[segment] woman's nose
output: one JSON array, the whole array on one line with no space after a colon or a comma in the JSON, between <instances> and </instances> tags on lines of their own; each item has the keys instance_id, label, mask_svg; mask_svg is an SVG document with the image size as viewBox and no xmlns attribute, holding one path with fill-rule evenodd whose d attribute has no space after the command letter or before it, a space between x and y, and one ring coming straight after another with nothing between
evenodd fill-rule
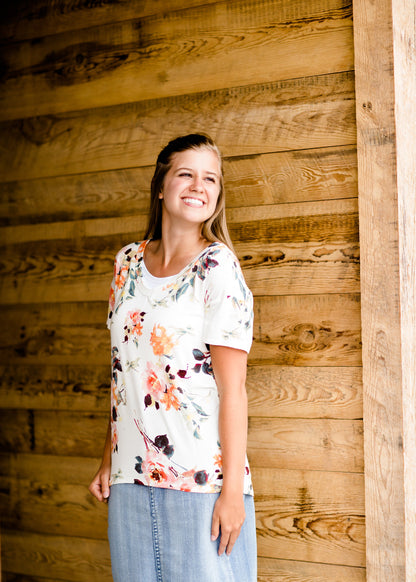
<instances>
[{"instance_id":1,"label":"woman's nose","mask_svg":"<svg viewBox=\"0 0 416 582\"><path fill-rule=\"evenodd\" d=\"M200 177L196 176L195 176L193 180L192 186L192 190L198 191L202 191L203 187L203 183Z\"/></svg>"}]
</instances>

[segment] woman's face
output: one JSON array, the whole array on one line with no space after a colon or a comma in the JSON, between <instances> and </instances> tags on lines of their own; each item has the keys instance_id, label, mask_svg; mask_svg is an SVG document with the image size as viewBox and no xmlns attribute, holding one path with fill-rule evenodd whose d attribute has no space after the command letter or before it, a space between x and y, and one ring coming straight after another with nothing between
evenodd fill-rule
<instances>
[{"instance_id":1,"label":"woman's face","mask_svg":"<svg viewBox=\"0 0 416 582\"><path fill-rule=\"evenodd\" d=\"M172 158L172 164L164 179L163 189L159 196L163 199L163 219L196 224L200 225L212 216L215 211L220 190L220 163L216 153L207 149L191 150L174 154Z\"/></svg>"}]
</instances>

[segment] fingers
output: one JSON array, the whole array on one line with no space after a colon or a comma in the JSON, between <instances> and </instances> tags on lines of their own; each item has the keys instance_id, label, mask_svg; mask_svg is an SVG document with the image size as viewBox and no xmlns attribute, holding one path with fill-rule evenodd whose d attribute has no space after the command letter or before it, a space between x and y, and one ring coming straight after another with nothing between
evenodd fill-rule
<instances>
[{"instance_id":1,"label":"fingers","mask_svg":"<svg viewBox=\"0 0 416 582\"><path fill-rule=\"evenodd\" d=\"M222 493L215 503L213 512L211 530L211 540L214 541L220 536L218 554L221 555L225 552L229 556L239 535L245 519L244 500L238 496L226 497Z\"/></svg>"},{"instance_id":2,"label":"fingers","mask_svg":"<svg viewBox=\"0 0 416 582\"><path fill-rule=\"evenodd\" d=\"M109 493L110 495L109 480L108 475L101 475L101 490L103 499L106 503L108 501Z\"/></svg>"},{"instance_id":3,"label":"fingers","mask_svg":"<svg viewBox=\"0 0 416 582\"><path fill-rule=\"evenodd\" d=\"M219 518L215 511L214 511L212 520L211 533L211 541L215 541L218 537L219 535L219 531L220 523Z\"/></svg>"},{"instance_id":4,"label":"fingers","mask_svg":"<svg viewBox=\"0 0 416 582\"><path fill-rule=\"evenodd\" d=\"M239 529L235 529L230 532L225 532L221 531L221 537L218 552L219 555L222 555L225 551L227 555L230 555L234 545L241 531L241 527L237 528Z\"/></svg>"},{"instance_id":5,"label":"fingers","mask_svg":"<svg viewBox=\"0 0 416 582\"><path fill-rule=\"evenodd\" d=\"M107 502L110 493L109 480L109 474L106 472L99 471L95 476L88 488L91 494L95 497L101 502Z\"/></svg>"},{"instance_id":6,"label":"fingers","mask_svg":"<svg viewBox=\"0 0 416 582\"><path fill-rule=\"evenodd\" d=\"M238 524L236 523L228 525L221 521L220 516L216 511L214 511L212 520L211 535L211 540L213 541L217 539L221 531L220 541L218 550L218 554L221 555L225 552L229 556L241 530L242 523Z\"/></svg>"},{"instance_id":7,"label":"fingers","mask_svg":"<svg viewBox=\"0 0 416 582\"><path fill-rule=\"evenodd\" d=\"M89 489L90 493L100 501L103 501L103 497L101 491L101 485L97 478L94 478L89 487Z\"/></svg>"}]
</instances>

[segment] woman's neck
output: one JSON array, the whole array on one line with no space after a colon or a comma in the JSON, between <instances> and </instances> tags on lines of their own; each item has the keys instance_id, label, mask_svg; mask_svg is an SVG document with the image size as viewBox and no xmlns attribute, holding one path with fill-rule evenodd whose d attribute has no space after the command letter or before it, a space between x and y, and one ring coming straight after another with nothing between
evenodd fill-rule
<instances>
[{"instance_id":1,"label":"woman's neck","mask_svg":"<svg viewBox=\"0 0 416 582\"><path fill-rule=\"evenodd\" d=\"M177 232L162 232L162 238L158 240L150 241L146 247L144 255L145 264L149 272L156 277L163 277L173 275L179 272L201 252L205 248L210 244L200 233L195 231L191 233Z\"/></svg>"}]
</instances>

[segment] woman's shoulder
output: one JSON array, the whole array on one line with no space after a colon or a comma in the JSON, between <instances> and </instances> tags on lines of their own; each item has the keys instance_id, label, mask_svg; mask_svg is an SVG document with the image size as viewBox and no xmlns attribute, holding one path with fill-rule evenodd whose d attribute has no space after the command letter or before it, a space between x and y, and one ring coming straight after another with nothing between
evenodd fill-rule
<instances>
[{"instance_id":1,"label":"woman's shoulder","mask_svg":"<svg viewBox=\"0 0 416 582\"><path fill-rule=\"evenodd\" d=\"M146 240L142 240L144 241L134 242L124 246L116 254L116 263L119 264L127 262L130 262L131 259L139 255L142 255L145 246L147 242Z\"/></svg>"},{"instance_id":2,"label":"woman's shoulder","mask_svg":"<svg viewBox=\"0 0 416 582\"><path fill-rule=\"evenodd\" d=\"M221 267L216 271L241 271L239 260L234 253L225 243L219 242L214 242L207 247L203 256L206 262L212 266L216 266Z\"/></svg>"},{"instance_id":3,"label":"woman's shoulder","mask_svg":"<svg viewBox=\"0 0 416 582\"><path fill-rule=\"evenodd\" d=\"M234 263L239 264L238 260L236 256L232 250L224 243L217 241L207 246L202 256L216 257L215 258L223 263Z\"/></svg>"},{"instance_id":4,"label":"woman's shoulder","mask_svg":"<svg viewBox=\"0 0 416 582\"><path fill-rule=\"evenodd\" d=\"M204 271L205 278L207 284L220 285L226 286L231 281L240 281L244 284L244 278L238 258L230 248L225 244L221 242L214 242L206 248L205 252L201 257L200 265Z\"/></svg>"}]
</instances>

